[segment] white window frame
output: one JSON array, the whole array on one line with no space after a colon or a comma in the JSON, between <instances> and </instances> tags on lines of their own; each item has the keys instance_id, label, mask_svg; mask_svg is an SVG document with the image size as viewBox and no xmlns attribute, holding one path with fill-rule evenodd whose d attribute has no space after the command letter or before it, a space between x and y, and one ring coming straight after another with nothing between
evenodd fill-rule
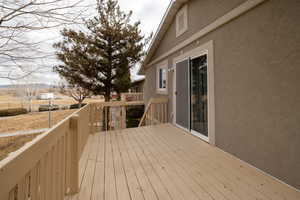
<instances>
[{"instance_id":1,"label":"white window frame","mask_svg":"<svg viewBox=\"0 0 300 200\"><path fill-rule=\"evenodd\" d=\"M156 90L158 94L167 94L168 92L168 62L167 60L157 65L156 70ZM159 87L160 85L160 79L159 81L160 75L160 69L162 69L166 70L166 86L165 88L161 88Z\"/></svg>"},{"instance_id":2,"label":"white window frame","mask_svg":"<svg viewBox=\"0 0 300 200\"><path fill-rule=\"evenodd\" d=\"M188 30L188 8L187 4L181 8L176 15L176 37L179 37L180 36ZM184 18L184 26L182 29L178 29L180 28L179 25L179 19L182 14Z\"/></svg>"}]
</instances>

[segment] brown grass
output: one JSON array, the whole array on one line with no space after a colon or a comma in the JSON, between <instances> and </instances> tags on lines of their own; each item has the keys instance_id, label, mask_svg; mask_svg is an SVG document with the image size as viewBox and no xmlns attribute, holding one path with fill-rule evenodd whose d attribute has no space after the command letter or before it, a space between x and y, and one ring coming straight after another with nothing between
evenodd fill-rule
<instances>
[{"instance_id":1,"label":"brown grass","mask_svg":"<svg viewBox=\"0 0 300 200\"><path fill-rule=\"evenodd\" d=\"M24 136L20 136L10 137L0 138L0 161L5 158L8 154L15 151L20 148L26 143L34 139L37 135L36 133L36 135Z\"/></svg>"},{"instance_id":2,"label":"brown grass","mask_svg":"<svg viewBox=\"0 0 300 200\"><path fill-rule=\"evenodd\" d=\"M48 128L48 112L42 112L38 113L33 113L4 118L0 118L0 134L2 133L13 132L17 131L39 129L44 128ZM37 136L35 135L31 135L27 136L20 136L0 138L0 161L4 158L11 152L15 151L31 140ZM24 103L18 98L14 96L10 93L5 91L0 91L0 109L13 108L18 108L22 107L24 108L28 108L28 104ZM54 125L60 121L64 119L77 110L64 110L62 111L51 111L51 124ZM53 101L54 104L61 105L68 105L77 103L70 97L64 97L64 99L58 99ZM32 103L33 105L48 104L48 100L34 100ZM98 102L103 100L99 98L93 99L85 99L84 103Z\"/></svg>"},{"instance_id":3,"label":"brown grass","mask_svg":"<svg viewBox=\"0 0 300 200\"><path fill-rule=\"evenodd\" d=\"M41 113L37 113L21 115L7 118L3 119L0 118L0 132L10 132L35 129L46 128L48 127L48 112ZM38 134L24 136L17 136L0 138L0 160L4 159L10 152L13 152L22 147L26 143L30 141L35 138ZM50 114L52 114L52 125L56 124L77 110L66 110L64 111L54 111Z\"/></svg>"},{"instance_id":4,"label":"brown grass","mask_svg":"<svg viewBox=\"0 0 300 200\"><path fill-rule=\"evenodd\" d=\"M1 96L0 94L0 109L17 108L24 108L29 109L29 102L25 101L23 101L19 98L15 97L11 95L6 95L2 94ZM63 99L55 99L51 102L54 104L59 105L69 105L78 103L73 99L65 96ZM32 107L37 108L34 110L37 110L39 105L49 104L49 101L47 100L33 100L32 103ZM84 103L98 102L103 100L99 98L88 98L84 100Z\"/></svg>"},{"instance_id":5,"label":"brown grass","mask_svg":"<svg viewBox=\"0 0 300 200\"><path fill-rule=\"evenodd\" d=\"M0 118L0 132L10 132L35 129L46 128L48 127L48 112L44 112L42 113L38 113L21 115L7 118L3 119ZM35 135L21 136L17 136L0 138L0 160L4 159L9 153L15 151L21 147L26 143L30 141L39 134L33 134ZM52 125L56 124L77 110L66 110L64 111L52 111Z\"/></svg>"},{"instance_id":6,"label":"brown grass","mask_svg":"<svg viewBox=\"0 0 300 200\"><path fill-rule=\"evenodd\" d=\"M0 134L3 133L19 131L24 130L31 130L35 129L48 128L48 117L49 113L47 112L42 112L38 113L33 113L4 118L0 118ZM62 111L52 111L51 114L51 123L52 125L56 124L60 121L62 120L77 110L64 110Z\"/></svg>"},{"instance_id":7,"label":"brown grass","mask_svg":"<svg viewBox=\"0 0 300 200\"><path fill-rule=\"evenodd\" d=\"M28 130L44 128L48 128L48 112L43 112L39 113L33 113L6 118L0 118L0 134L4 132L13 132L23 130ZM18 108L22 107L24 108L28 108L28 104L22 103L20 99L14 96L13 94L0 90L0 109L13 108ZM69 115L75 111L73 110L65 110L61 111L52 111L52 119L51 124L55 124ZM53 104L62 105L68 105L76 103L72 98L66 96L62 99L53 100ZM32 103L33 107L35 105L37 106L43 104L49 104L48 100L33 100ZM99 102L104 100L97 98L88 98L83 102L86 103Z\"/></svg>"}]
</instances>

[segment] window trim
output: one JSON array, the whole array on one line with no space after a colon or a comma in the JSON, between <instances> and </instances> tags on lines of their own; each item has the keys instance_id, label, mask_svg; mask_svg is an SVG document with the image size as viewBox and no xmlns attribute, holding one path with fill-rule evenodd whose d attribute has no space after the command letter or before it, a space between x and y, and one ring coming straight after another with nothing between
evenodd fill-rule
<instances>
[{"instance_id":1,"label":"window trim","mask_svg":"<svg viewBox=\"0 0 300 200\"><path fill-rule=\"evenodd\" d=\"M187 4L185 5L180 9L176 15L176 38L180 36L185 33L188 29L188 8ZM179 16L180 16L183 15L184 19L184 26L180 31L179 28Z\"/></svg>"},{"instance_id":2,"label":"window trim","mask_svg":"<svg viewBox=\"0 0 300 200\"><path fill-rule=\"evenodd\" d=\"M214 87L215 83L214 74L214 45L212 40L210 40L210 41L199 46L189 51L174 58L173 57L172 63L175 67L177 62L179 62L189 58L192 59L198 57L202 55L207 54L208 70L208 142L213 145L215 145L215 92ZM173 111L173 124L174 124L179 127L176 123L176 89L176 66L173 81L173 90L172 88L173 96L172 94L173 103L172 107ZM205 138L200 138L203 139Z\"/></svg>"},{"instance_id":3,"label":"window trim","mask_svg":"<svg viewBox=\"0 0 300 200\"><path fill-rule=\"evenodd\" d=\"M168 62L167 60L163 62L161 62L161 63L157 65L156 70L156 92L159 94L167 94L168 92ZM160 69L165 69L166 71L166 86L165 88L161 88L159 87L160 79L159 81L160 75Z\"/></svg>"}]
</instances>

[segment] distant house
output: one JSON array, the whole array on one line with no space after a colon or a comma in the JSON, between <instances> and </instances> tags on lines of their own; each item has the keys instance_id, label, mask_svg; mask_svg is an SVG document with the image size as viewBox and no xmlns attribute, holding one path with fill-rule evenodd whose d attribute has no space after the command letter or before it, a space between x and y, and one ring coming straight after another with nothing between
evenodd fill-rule
<instances>
[{"instance_id":1,"label":"distant house","mask_svg":"<svg viewBox=\"0 0 300 200\"><path fill-rule=\"evenodd\" d=\"M132 85L130 89L130 92L135 93L142 93L143 91L144 86L145 78L142 78L132 81Z\"/></svg>"},{"instance_id":2,"label":"distant house","mask_svg":"<svg viewBox=\"0 0 300 200\"><path fill-rule=\"evenodd\" d=\"M40 100L45 100L54 99L54 93L40 93L37 98Z\"/></svg>"},{"instance_id":3,"label":"distant house","mask_svg":"<svg viewBox=\"0 0 300 200\"><path fill-rule=\"evenodd\" d=\"M139 73L146 76L144 88L144 97L146 102L152 97L168 97L168 112L169 122L191 134L243 160L277 178L295 187L300 189L300 74L300 2L296 0L228 0L224 1L206 0L176 0L171 3L151 44Z\"/></svg>"}]
</instances>

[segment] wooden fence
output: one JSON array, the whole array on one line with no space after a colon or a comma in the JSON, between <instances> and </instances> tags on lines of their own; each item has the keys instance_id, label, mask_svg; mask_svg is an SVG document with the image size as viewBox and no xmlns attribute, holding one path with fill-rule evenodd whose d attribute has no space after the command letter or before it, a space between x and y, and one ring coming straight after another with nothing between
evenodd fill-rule
<instances>
[{"instance_id":1,"label":"wooden fence","mask_svg":"<svg viewBox=\"0 0 300 200\"><path fill-rule=\"evenodd\" d=\"M118 101L114 102L105 102L88 104L73 114L56 125L45 133L38 136L18 150L12 153L6 158L0 162L0 200L23 200L28 199L33 200L37 199L54 200L63 200L66 195L78 193L79 187L79 161L87 141L89 135L97 131L117 129L122 129L126 128L126 106L144 105L144 101L135 101L127 102Z\"/></svg>"},{"instance_id":2,"label":"wooden fence","mask_svg":"<svg viewBox=\"0 0 300 200\"><path fill-rule=\"evenodd\" d=\"M143 116L141 120L140 121L139 126L144 126L155 125L168 122L167 109L168 103L168 99L166 98L151 98L146 108Z\"/></svg>"},{"instance_id":3,"label":"wooden fence","mask_svg":"<svg viewBox=\"0 0 300 200\"><path fill-rule=\"evenodd\" d=\"M87 105L67 118L45 133L38 136L33 140L0 162L0 200L23 200L28 199L63 200L66 194L73 194L78 192L78 170L79 160L90 133L90 124L89 120L90 110L90 106Z\"/></svg>"},{"instance_id":4,"label":"wooden fence","mask_svg":"<svg viewBox=\"0 0 300 200\"><path fill-rule=\"evenodd\" d=\"M90 118L91 116L92 127L94 132L99 131L104 131L121 129L125 129L126 127L126 107L131 106L144 105L144 101L132 101L128 102L120 101L116 101L114 102L107 102L90 104L91 106L91 113Z\"/></svg>"},{"instance_id":5,"label":"wooden fence","mask_svg":"<svg viewBox=\"0 0 300 200\"><path fill-rule=\"evenodd\" d=\"M143 101L143 93L122 93L121 96L121 101Z\"/></svg>"},{"instance_id":6,"label":"wooden fence","mask_svg":"<svg viewBox=\"0 0 300 200\"><path fill-rule=\"evenodd\" d=\"M103 130L121 129L126 128L126 106L143 105L142 101L130 102L105 102L88 104L73 114L56 125L45 133L38 136L18 150L12 153L6 158L0 162L0 200L34 200L38 199L49 200L63 200L66 195L74 194L79 191L79 161L90 133L91 134Z\"/></svg>"}]
</instances>

